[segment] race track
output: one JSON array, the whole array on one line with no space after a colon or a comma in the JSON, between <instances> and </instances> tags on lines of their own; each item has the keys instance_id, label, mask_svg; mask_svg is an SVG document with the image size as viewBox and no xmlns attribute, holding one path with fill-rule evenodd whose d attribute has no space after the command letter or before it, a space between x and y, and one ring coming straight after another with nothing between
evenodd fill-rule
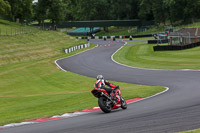
<instances>
[{"instance_id":1,"label":"race track","mask_svg":"<svg viewBox=\"0 0 200 133\"><path fill-rule=\"evenodd\" d=\"M149 70L126 67L115 63L111 59L112 54L120 48L124 44L121 42L112 42L110 47L104 47L104 44L108 44L108 41L95 41L94 39L93 43L101 44L103 47L97 47L93 49L71 57L59 60L57 62L63 69L69 71L90 77L96 77L96 75L101 74L107 79L117 81L137 84L150 85L156 85L169 87L169 91L155 97L128 105L128 110L118 110L108 114L105 114L101 111L75 117L39 123L0 130L0 133L103 133L101 132L110 133L116 133L120 132L129 133L170 133L193 129L200 128L200 71L185 71L163 70Z\"/></svg>"}]
</instances>

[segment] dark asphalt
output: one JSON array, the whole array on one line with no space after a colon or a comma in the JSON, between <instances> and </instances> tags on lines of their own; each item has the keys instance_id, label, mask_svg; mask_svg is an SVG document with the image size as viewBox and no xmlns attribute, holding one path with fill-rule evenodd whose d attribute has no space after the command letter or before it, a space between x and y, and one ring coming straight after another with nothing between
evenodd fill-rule
<instances>
[{"instance_id":1,"label":"dark asphalt","mask_svg":"<svg viewBox=\"0 0 200 133\"><path fill-rule=\"evenodd\" d=\"M155 97L132 104L129 104L127 110L112 111L112 113L106 114L99 112L92 113L76 117L52 121L29 125L22 126L0 130L0 133L84 133L116 133L120 132L131 133L170 133L200 128L200 86L199 88L200 80L200 72L195 71L151 70L146 70L126 67L117 64L111 60L111 55L124 44L116 42L109 47L98 47L83 53L64 59L58 60L57 63L64 69L76 73L90 77L95 77L99 74L103 74L106 79L129 83L149 85L156 85L169 87L169 91ZM109 41L92 41L99 44L107 44Z\"/></svg>"}]
</instances>

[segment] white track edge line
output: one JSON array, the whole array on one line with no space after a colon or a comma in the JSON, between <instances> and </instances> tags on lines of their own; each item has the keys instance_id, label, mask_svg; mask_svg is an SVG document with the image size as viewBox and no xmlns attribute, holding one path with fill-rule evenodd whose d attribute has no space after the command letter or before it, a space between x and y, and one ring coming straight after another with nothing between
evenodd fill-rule
<instances>
[{"instance_id":1,"label":"white track edge line","mask_svg":"<svg viewBox=\"0 0 200 133\"><path fill-rule=\"evenodd\" d=\"M141 68L130 66L123 64L120 63L114 60L113 56L126 45L127 45L127 42L125 42L124 46L122 46L116 51L112 54L111 59L111 60L117 64L127 67L136 69L147 70L152 70L165 71L170 71L172 70L167 70L157 69L153 69Z\"/></svg>"},{"instance_id":2,"label":"white track edge line","mask_svg":"<svg viewBox=\"0 0 200 133\"><path fill-rule=\"evenodd\" d=\"M144 98L140 100L134 101L127 104L129 104L139 102L144 100L149 99L156 96L160 95L168 91L169 89L169 87L165 87L166 89L164 91L160 92L148 97Z\"/></svg>"},{"instance_id":3,"label":"white track edge line","mask_svg":"<svg viewBox=\"0 0 200 133\"><path fill-rule=\"evenodd\" d=\"M79 53L66 57L55 60L54 62L58 68L65 72L67 72L67 70L63 69L57 62L57 61L68 58L72 57L85 52L93 49L97 47L98 47L98 45L93 48L86 50L83 51Z\"/></svg>"},{"instance_id":4,"label":"white track edge line","mask_svg":"<svg viewBox=\"0 0 200 133\"><path fill-rule=\"evenodd\" d=\"M186 69L181 69L177 70L173 69L175 70L171 69L154 69L142 68L130 66L123 64L120 63L114 60L113 56L126 45L127 45L127 42L125 42L124 46L122 46L116 51L112 54L111 59L111 60L117 64L127 67L137 69L144 70L148 70L161 71L200 71L200 70Z\"/></svg>"}]
</instances>

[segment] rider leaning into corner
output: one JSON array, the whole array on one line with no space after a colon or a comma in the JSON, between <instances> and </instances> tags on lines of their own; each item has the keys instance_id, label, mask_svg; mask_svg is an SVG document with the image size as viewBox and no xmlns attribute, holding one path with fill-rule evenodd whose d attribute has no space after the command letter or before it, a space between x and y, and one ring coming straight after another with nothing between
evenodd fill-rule
<instances>
[{"instance_id":1,"label":"rider leaning into corner","mask_svg":"<svg viewBox=\"0 0 200 133\"><path fill-rule=\"evenodd\" d=\"M115 98L114 93L115 95L115 89L119 88L119 86L115 85L114 85L110 83L106 80L104 78L102 75L98 75L97 78L97 80L94 86L95 89L102 89L107 90L105 91L109 94L111 94L113 100ZM106 87L107 84L108 87Z\"/></svg>"}]
</instances>

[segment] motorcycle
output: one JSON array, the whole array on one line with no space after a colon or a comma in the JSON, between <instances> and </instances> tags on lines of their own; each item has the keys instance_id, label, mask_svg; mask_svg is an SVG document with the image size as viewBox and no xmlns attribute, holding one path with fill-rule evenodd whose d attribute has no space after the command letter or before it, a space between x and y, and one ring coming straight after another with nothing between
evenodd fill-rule
<instances>
[{"instance_id":1,"label":"motorcycle","mask_svg":"<svg viewBox=\"0 0 200 133\"><path fill-rule=\"evenodd\" d=\"M104 113L110 113L112 109L116 109L121 107L123 109L127 109L127 104L123 97L121 97L121 93L120 88L118 88L115 90L114 97L113 99L112 96L113 98L112 94L114 93L110 93L110 95L105 91L107 90L101 89L94 89L90 92L97 98L98 98L98 102L99 106Z\"/></svg>"}]
</instances>

